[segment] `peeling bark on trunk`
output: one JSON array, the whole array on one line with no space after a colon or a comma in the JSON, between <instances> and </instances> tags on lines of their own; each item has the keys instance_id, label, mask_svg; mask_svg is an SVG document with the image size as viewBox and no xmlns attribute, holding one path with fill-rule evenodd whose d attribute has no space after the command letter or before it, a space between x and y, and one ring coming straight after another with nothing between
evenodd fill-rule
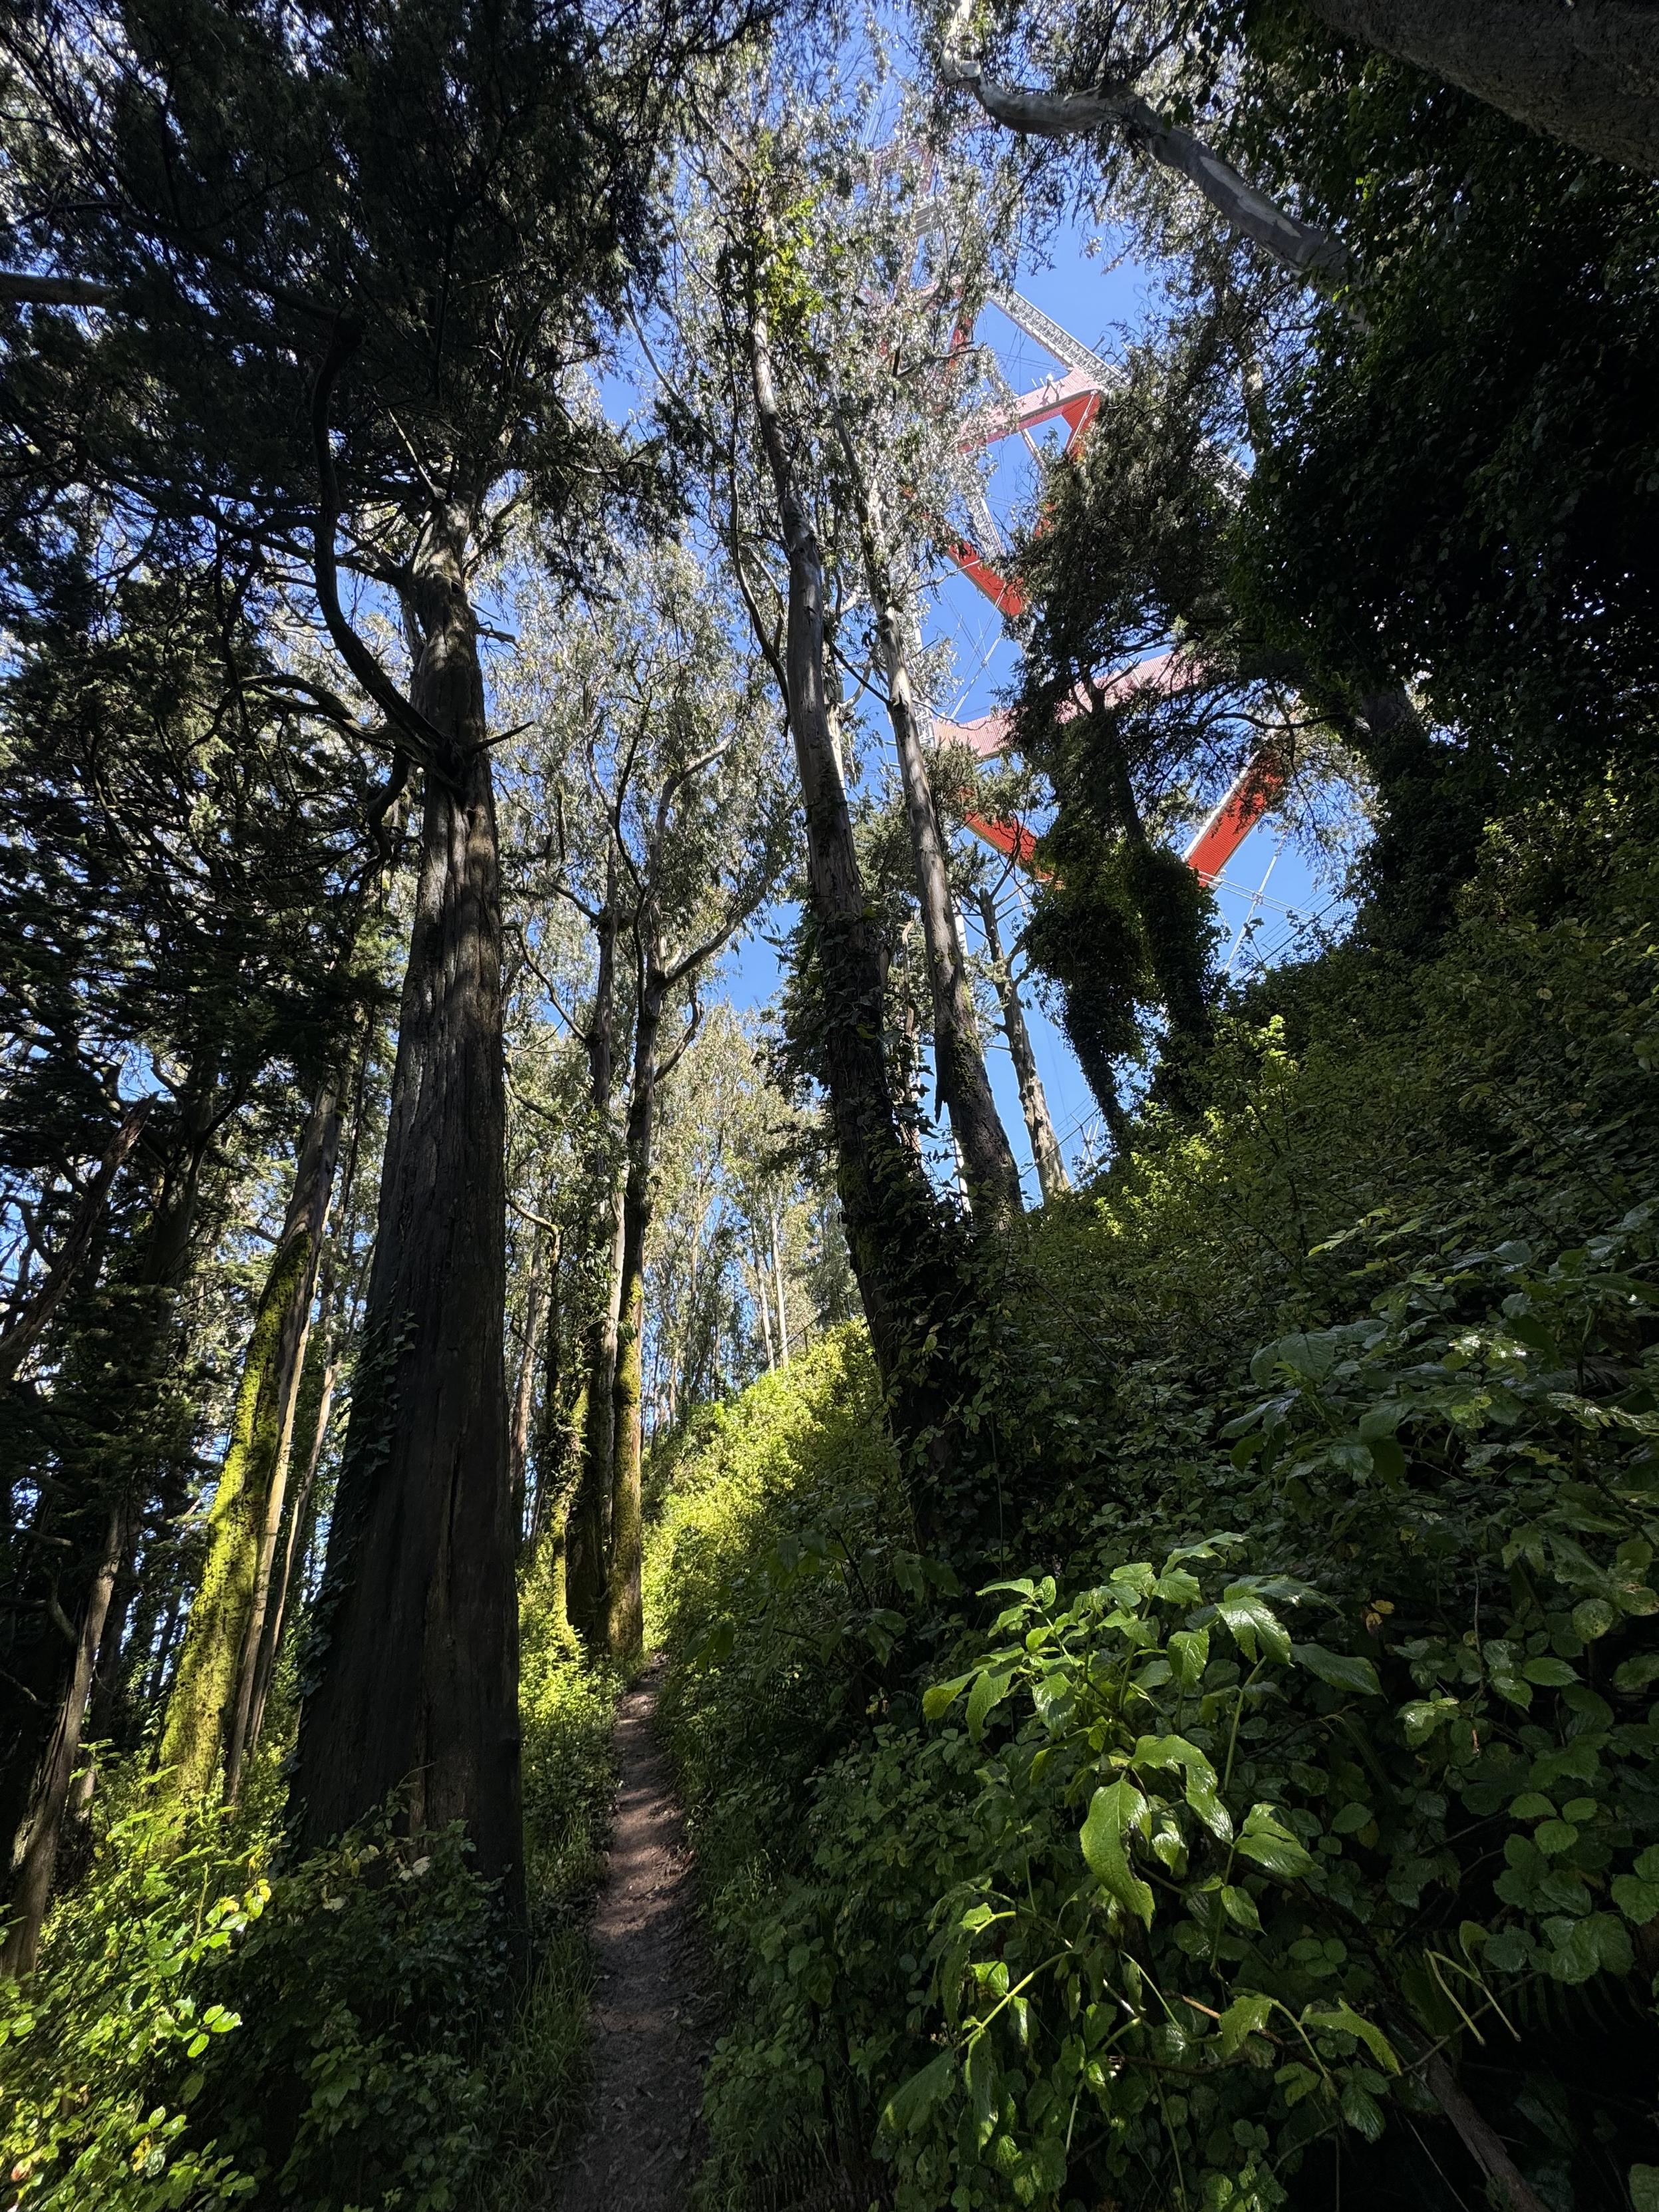
<instances>
[{"instance_id":1,"label":"peeling bark on trunk","mask_svg":"<svg viewBox=\"0 0 1659 2212\"><path fill-rule=\"evenodd\" d=\"M978 905L1010 1054L1015 1070L1024 1115L1043 1200L1048 1202L1069 1191L1070 1185L1036 1064L1018 987L1001 941L994 900L988 892L980 893Z\"/></svg>"},{"instance_id":2,"label":"peeling bark on trunk","mask_svg":"<svg viewBox=\"0 0 1659 2212\"><path fill-rule=\"evenodd\" d=\"M317 1674L302 1706L295 1790L301 1849L318 1848L401 1790L416 1832L464 1821L482 1875L500 1881L512 1920L523 1917L516 1599L503 1364L505 1276L504 1082L497 834L482 678L465 572L471 518L447 505L429 515L412 562L409 595L421 640L410 704L447 742L448 757L426 771L422 850L361 1356L317 1615Z\"/></svg>"},{"instance_id":3,"label":"peeling bark on trunk","mask_svg":"<svg viewBox=\"0 0 1659 2212\"><path fill-rule=\"evenodd\" d=\"M516 1543L523 1541L525 1524L531 1427L536 1367L541 1349L546 1305L547 1273L544 1260L544 1231L537 1231L526 1298L525 1330L514 1390L509 1430L509 1474Z\"/></svg>"},{"instance_id":4,"label":"peeling bark on trunk","mask_svg":"<svg viewBox=\"0 0 1659 2212\"><path fill-rule=\"evenodd\" d=\"M787 1366L791 1357L784 1281L780 1253L778 1217L776 1208L769 1208L770 1258L778 1323L779 1346L781 1364Z\"/></svg>"},{"instance_id":5,"label":"peeling bark on trunk","mask_svg":"<svg viewBox=\"0 0 1659 2212\"><path fill-rule=\"evenodd\" d=\"M1020 134L1060 139L1115 130L1193 183L1230 226L1304 280L1330 282L1346 274L1349 258L1340 242L1319 227L1301 222L1249 184L1238 171L1188 129L1164 118L1130 87L1104 87L1081 93L1059 94L986 79L976 62L947 53L941 72L946 82L967 86L989 117Z\"/></svg>"},{"instance_id":6,"label":"peeling bark on trunk","mask_svg":"<svg viewBox=\"0 0 1659 2212\"><path fill-rule=\"evenodd\" d=\"M283 1506L293 1422L321 1243L338 1151L339 1113L332 1084L319 1091L304 1127L289 1202L256 1312L210 1516L209 1551L188 1620L158 1755L179 1802L202 1796L210 1789L223 1760L227 1798L236 1796L255 1664Z\"/></svg>"},{"instance_id":7,"label":"peeling bark on trunk","mask_svg":"<svg viewBox=\"0 0 1659 2212\"><path fill-rule=\"evenodd\" d=\"M906 652L907 614L892 586L881 542L882 520L878 496L854 471L866 570L874 612L914 860L930 988L938 1085L957 1143L969 1200L978 1221L1004 1230L1024 1212L1018 1168L999 1115L975 1030L975 1016L943 834L924 756Z\"/></svg>"},{"instance_id":8,"label":"peeling bark on trunk","mask_svg":"<svg viewBox=\"0 0 1659 2212\"><path fill-rule=\"evenodd\" d=\"M1659 174L1659 9L1644 0L1460 0L1449 7L1442 0L1309 0L1313 12L1340 34L1366 43L1444 79L1546 136L1651 176Z\"/></svg>"}]
</instances>

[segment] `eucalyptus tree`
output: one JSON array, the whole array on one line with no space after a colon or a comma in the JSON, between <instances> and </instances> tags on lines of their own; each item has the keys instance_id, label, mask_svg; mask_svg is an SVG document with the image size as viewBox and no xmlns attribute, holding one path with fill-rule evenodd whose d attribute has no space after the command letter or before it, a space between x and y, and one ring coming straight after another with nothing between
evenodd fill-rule
<instances>
[{"instance_id":1,"label":"eucalyptus tree","mask_svg":"<svg viewBox=\"0 0 1659 2212\"><path fill-rule=\"evenodd\" d=\"M1214 142L1181 120L1224 99L1214 57L1218 40L1215 19L1230 10L1180 0L1074 0L1071 6L1038 10L1006 0L986 9L969 0L951 0L921 11L934 40L942 87L966 91L988 117L1026 140L1090 147L1112 164L1120 148L1187 180L1231 234L1248 240L1299 281L1331 289L1349 274L1349 255L1340 238L1250 182ZM1021 163L1028 186L1040 179L1052 191L1055 162L1066 163L1065 152L1057 156L1027 154ZM1047 82L1021 82L1027 70Z\"/></svg>"},{"instance_id":2,"label":"eucalyptus tree","mask_svg":"<svg viewBox=\"0 0 1659 2212\"><path fill-rule=\"evenodd\" d=\"M816 228L833 225L828 205L854 199L858 144L831 82L769 82L757 74L728 93L727 107L744 112L741 151L728 135L690 182L679 230L675 326L659 356L666 416L704 471L732 576L787 714L805 821L805 983L799 1000L811 1033L799 1041L827 1094L845 1235L924 1541L978 1551L994 1491L960 1412L975 1390L963 1226L936 1197L896 1097L890 1058L883 942L859 860L841 726L842 613L864 568L844 492L846 402L832 368L841 301L825 289ZM849 256L845 282L896 283L903 266L884 270Z\"/></svg>"},{"instance_id":3,"label":"eucalyptus tree","mask_svg":"<svg viewBox=\"0 0 1659 2212\"><path fill-rule=\"evenodd\" d=\"M1299 278L1327 287L1353 272L1350 250L1340 232L1295 205L1302 192L1249 181L1224 149L1241 137L1238 54L1255 39L1260 15L1236 0L1079 0L1038 10L1020 0L953 0L920 11L933 27L942 85L965 89L988 117L1024 139L1121 147L1187 179L1226 226ZM1651 177L1659 173L1659 22L1644 0L1474 0L1448 9L1431 0L1303 0L1272 21L1267 39L1291 50L1297 75L1319 70L1328 32L1404 62L1492 106L1534 132Z\"/></svg>"},{"instance_id":4,"label":"eucalyptus tree","mask_svg":"<svg viewBox=\"0 0 1659 2212\"><path fill-rule=\"evenodd\" d=\"M616 1117L619 1234L605 1313L616 1313L614 1365L604 1333L589 1386L589 1420L609 1382L611 1462L604 1563L604 1639L615 1656L632 1657L643 1634L639 1597L646 1243L652 1208L652 1158L659 1093L694 1040L702 1018L700 992L708 966L775 887L793 836L793 808L781 765L777 717L754 656L738 652L704 568L686 550L666 545L639 551L621 566L600 600L555 638L521 636L514 697L566 764L552 791L551 890L589 923L594 936L592 1008L585 1029L628 1067ZM624 973L632 1034L625 1054L615 1047L615 982L618 968ZM586 1472L594 1496L603 1460Z\"/></svg>"}]
</instances>

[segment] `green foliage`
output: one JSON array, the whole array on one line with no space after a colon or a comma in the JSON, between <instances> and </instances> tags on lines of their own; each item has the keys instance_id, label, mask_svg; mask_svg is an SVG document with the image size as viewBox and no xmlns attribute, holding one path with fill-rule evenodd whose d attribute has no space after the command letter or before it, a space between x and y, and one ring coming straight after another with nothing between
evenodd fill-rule
<instances>
[{"instance_id":1,"label":"green foliage","mask_svg":"<svg viewBox=\"0 0 1659 2212\"><path fill-rule=\"evenodd\" d=\"M1363 320L1327 311L1312 345L1292 358L1273 397L1270 449L1261 454L1244 507L1239 585L1285 642L1313 647L1336 680L1385 667L1424 678L1437 718L1465 740L1443 763L1448 785L1492 774L1591 781L1607 756L1646 744L1652 719L1653 568L1649 554L1659 467L1647 394L1655 307L1648 279L1659 204L1650 179L1582 155L1368 47L1343 53L1304 7L1274 3L1253 9L1237 100L1237 147L1256 179L1295 191L1303 210L1339 228L1356 260Z\"/></svg>"},{"instance_id":2,"label":"green foliage","mask_svg":"<svg viewBox=\"0 0 1659 2212\"><path fill-rule=\"evenodd\" d=\"M611 1670L587 1661L568 1625L556 1610L544 1578L532 1574L522 1594L520 1644L520 1710L524 1729L522 1769L529 1891L537 1936L550 1938L588 1899L599 1877L608 1829L613 1780L611 1736L617 1680Z\"/></svg>"},{"instance_id":3,"label":"green foliage","mask_svg":"<svg viewBox=\"0 0 1659 2212\"><path fill-rule=\"evenodd\" d=\"M1225 1025L1197 1125L1145 1118L1136 1149L1094 1192L1048 1212L981 1332L985 1406L1034 1439L1010 1550L1046 1565L1002 1587L1000 1621L898 1567L902 1519L861 1519L859 1537L888 1567L893 1650L873 1664L867 1596L835 1547L807 1571L808 1535L865 1514L872 1407L805 1370L773 1378L688 1443L667 1501L655 1581L676 1665L667 1694L721 1954L741 1994L709 2074L710 2203L738 2203L759 2175L849 2174L905 2206L1316 2201L1343 2139L1413 2202L1441 2203L1433 2168L1465 2157L1425 2082L1430 2053L1447 2055L1547 2201L1565 2209L1615 2202L1647 2145L1638 2126L1659 1884L1659 1595L1650 1570L1659 1536L1659 1261L1652 1197L1656 890L1644 810L1603 796L1575 816L1544 812L1495 836L1459 926L1429 966L1346 951L1270 985Z\"/></svg>"},{"instance_id":4,"label":"green foliage","mask_svg":"<svg viewBox=\"0 0 1659 2212\"><path fill-rule=\"evenodd\" d=\"M106 1772L102 1790L131 1805L102 1834L89 1878L53 1911L36 1979L0 1989L0 2148L24 2206L115 2206L125 2212L185 2212L248 2197L323 2212L396 2205L408 2212L533 2204L582 2107L590 1967L577 1915L597 1874L609 1803L611 1683L584 1667L542 1613L527 1615L525 1681L526 1793L538 1942L532 1976L514 1997L511 1952L459 1829L410 1839L387 1813L297 1866L282 1868L270 1828L226 1831L222 1815L181 1813L149 1786Z\"/></svg>"},{"instance_id":5,"label":"green foliage","mask_svg":"<svg viewBox=\"0 0 1659 2212\"><path fill-rule=\"evenodd\" d=\"M107 1839L109 1871L50 1923L41 1972L27 1986L0 1983L0 2154L20 2207L100 2205L127 2212L164 2212L235 2201L252 2194L255 2179L196 2124L194 2109L206 2079L201 2062L221 2039L234 2043L240 2016L219 1996L208 1996L209 1968L246 1936L269 1905L270 1890L252 1858L233 1868L210 1840L169 1851L167 1814L142 1806L115 1825Z\"/></svg>"}]
</instances>

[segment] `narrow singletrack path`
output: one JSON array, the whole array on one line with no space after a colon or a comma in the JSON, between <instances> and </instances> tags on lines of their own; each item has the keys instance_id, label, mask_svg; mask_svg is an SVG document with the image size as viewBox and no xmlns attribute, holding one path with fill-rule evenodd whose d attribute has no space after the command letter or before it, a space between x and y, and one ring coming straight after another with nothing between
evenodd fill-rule
<instances>
[{"instance_id":1,"label":"narrow singletrack path","mask_svg":"<svg viewBox=\"0 0 1659 2212\"><path fill-rule=\"evenodd\" d=\"M619 1703L616 1729L619 1786L611 1849L592 1932L596 1974L592 2097L587 2130L555 2194L558 2212L678 2212L686 2203L694 2166L708 2018L708 1998L691 1919L691 1863L680 1808L654 1725L656 1666Z\"/></svg>"}]
</instances>

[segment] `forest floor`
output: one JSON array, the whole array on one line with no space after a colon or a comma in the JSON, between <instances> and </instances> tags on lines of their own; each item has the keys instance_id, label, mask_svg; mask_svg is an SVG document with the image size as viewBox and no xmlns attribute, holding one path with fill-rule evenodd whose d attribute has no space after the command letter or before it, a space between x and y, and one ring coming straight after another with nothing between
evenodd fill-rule
<instances>
[{"instance_id":1,"label":"forest floor","mask_svg":"<svg viewBox=\"0 0 1659 2212\"><path fill-rule=\"evenodd\" d=\"M587 2130L556 2191L556 2212L678 2212L687 2203L698 2158L702 2069L713 2034L714 2000L692 1915L693 1868L681 1808L655 1726L655 1663L618 1705L616 1732L619 1786L610 1852L592 1930L596 1990L592 2021L593 2074Z\"/></svg>"}]
</instances>

